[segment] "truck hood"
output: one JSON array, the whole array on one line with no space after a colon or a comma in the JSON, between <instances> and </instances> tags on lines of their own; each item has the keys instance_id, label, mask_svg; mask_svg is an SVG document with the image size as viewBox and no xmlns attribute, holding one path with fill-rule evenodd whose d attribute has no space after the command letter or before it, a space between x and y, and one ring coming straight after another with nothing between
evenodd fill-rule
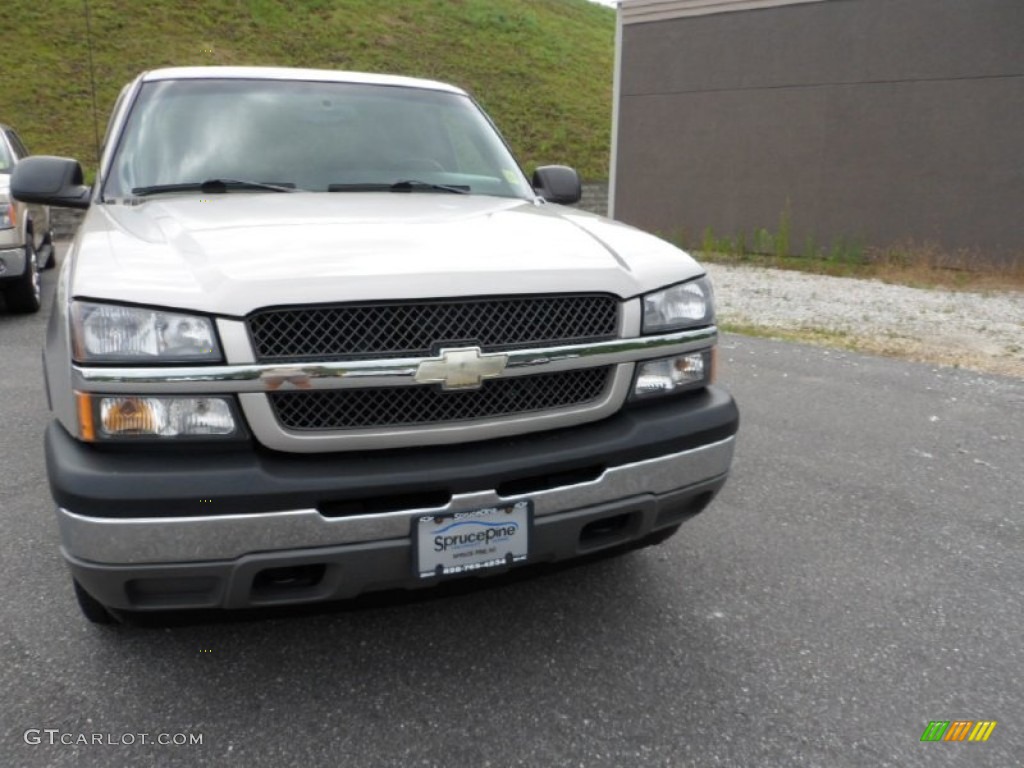
<instances>
[{"instance_id":1,"label":"truck hood","mask_svg":"<svg viewBox=\"0 0 1024 768\"><path fill-rule=\"evenodd\" d=\"M703 274L703 269L685 253L659 239L628 226L562 206L483 196L413 193L234 193L207 196L168 194L136 204L95 204L88 212L72 248L71 296L170 307L241 317L258 308L279 305L389 299L572 292L605 292L626 298Z\"/></svg>"}]
</instances>

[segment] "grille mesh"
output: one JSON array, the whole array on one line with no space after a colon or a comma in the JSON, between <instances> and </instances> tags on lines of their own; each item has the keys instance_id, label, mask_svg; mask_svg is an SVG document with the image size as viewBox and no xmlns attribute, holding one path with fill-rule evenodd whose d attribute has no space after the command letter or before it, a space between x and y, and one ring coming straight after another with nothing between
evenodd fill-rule
<instances>
[{"instance_id":1,"label":"grille mesh","mask_svg":"<svg viewBox=\"0 0 1024 768\"><path fill-rule=\"evenodd\" d=\"M296 430L332 430L420 425L498 417L583 404L597 399L603 394L610 374L610 366L538 375L485 380L481 389L449 392L433 386L423 386L274 393L269 395L272 408L283 427Z\"/></svg>"},{"instance_id":2,"label":"grille mesh","mask_svg":"<svg viewBox=\"0 0 1024 768\"><path fill-rule=\"evenodd\" d=\"M436 353L436 346L441 343L464 345L472 343L486 350L508 349L528 345L606 340L616 336L618 302L612 297L599 295L572 295L405 303L388 303L262 310L247 320L257 359L261 362L344 359L359 356L428 356Z\"/></svg>"}]
</instances>

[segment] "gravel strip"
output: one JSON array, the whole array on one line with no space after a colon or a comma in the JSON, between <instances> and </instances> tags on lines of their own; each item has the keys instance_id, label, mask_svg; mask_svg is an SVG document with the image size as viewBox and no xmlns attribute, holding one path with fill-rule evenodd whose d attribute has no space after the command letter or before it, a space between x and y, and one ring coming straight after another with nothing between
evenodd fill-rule
<instances>
[{"instance_id":1,"label":"gravel strip","mask_svg":"<svg viewBox=\"0 0 1024 768\"><path fill-rule=\"evenodd\" d=\"M871 280L832 277L756 267L705 264L714 284L720 322L772 331L807 335L808 340L830 340L844 346L935 363L1024 377L1024 292L977 293L914 288Z\"/></svg>"}]
</instances>

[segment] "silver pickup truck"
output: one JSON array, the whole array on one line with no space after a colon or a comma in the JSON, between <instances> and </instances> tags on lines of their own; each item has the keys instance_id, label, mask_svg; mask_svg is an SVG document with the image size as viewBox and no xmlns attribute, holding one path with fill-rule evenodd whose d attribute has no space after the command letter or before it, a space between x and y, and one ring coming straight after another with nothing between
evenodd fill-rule
<instances>
[{"instance_id":1,"label":"silver pickup truck","mask_svg":"<svg viewBox=\"0 0 1024 768\"><path fill-rule=\"evenodd\" d=\"M24 201L88 209L61 270L43 359L53 419L46 432L46 459L65 555L83 613L93 621L108 621L122 612L252 607L334 600L373 590L423 587L457 577L498 573L523 565L657 543L706 506L727 481L739 415L731 395L714 384L716 331L712 289L702 268L688 255L654 236L568 206L580 199L580 179L570 167L545 165L526 177L490 120L463 90L434 81L330 71L210 67L148 71L124 88L110 120L95 183L87 188L78 162L67 158L31 157L16 168L12 193Z\"/></svg>"},{"instance_id":2,"label":"silver pickup truck","mask_svg":"<svg viewBox=\"0 0 1024 768\"><path fill-rule=\"evenodd\" d=\"M0 123L0 290L7 310L19 313L37 312L41 305L40 271L55 266L55 251L48 207L39 205L27 205L11 197L9 188L12 174L18 163L29 156L29 152L16 132L9 126Z\"/></svg>"}]
</instances>

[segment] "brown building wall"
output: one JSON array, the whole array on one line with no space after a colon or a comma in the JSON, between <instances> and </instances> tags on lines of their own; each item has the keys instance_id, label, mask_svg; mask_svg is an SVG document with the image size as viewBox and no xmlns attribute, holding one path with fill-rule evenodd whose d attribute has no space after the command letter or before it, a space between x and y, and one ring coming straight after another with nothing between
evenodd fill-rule
<instances>
[{"instance_id":1,"label":"brown building wall","mask_svg":"<svg viewBox=\"0 0 1024 768\"><path fill-rule=\"evenodd\" d=\"M690 246L698 245L706 227L723 236L778 229L782 210L790 210L792 250L799 251L808 236L821 246L842 238L883 246L906 240L936 243L949 250L967 248L1001 260L1024 257L1024 0L830 0L624 25L622 31L614 217L662 233L682 233Z\"/></svg>"}]
</instances>

